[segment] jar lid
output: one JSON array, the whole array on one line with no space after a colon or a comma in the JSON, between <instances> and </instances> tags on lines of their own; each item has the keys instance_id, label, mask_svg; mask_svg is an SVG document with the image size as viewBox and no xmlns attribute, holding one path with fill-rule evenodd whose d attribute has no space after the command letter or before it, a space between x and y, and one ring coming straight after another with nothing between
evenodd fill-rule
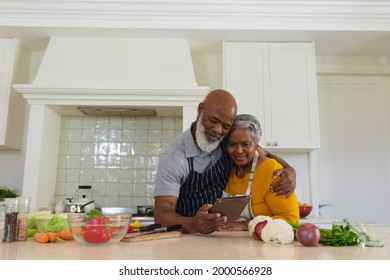
<instances>
[{"instance_id":1,"label":"jar lid","mask_svg":"<svg viewBox=\"0 0 390 280\"><path fill-rule=\"evenodd\" d=\"M19 212L28 212L30 207L31 198L29 197L18 197L17 200L17 206L19 210Z\"/></svg>"},{"instance_id":2,"label":"jar lid","mask_svg":"<svg viewBox=\"0 0 390 280\"><path fill-rule=\"evenodd\" d=\"M16 212L18 208L18 202L16 198L5 198L5 212Z\"/></svg>"}]
</instances>

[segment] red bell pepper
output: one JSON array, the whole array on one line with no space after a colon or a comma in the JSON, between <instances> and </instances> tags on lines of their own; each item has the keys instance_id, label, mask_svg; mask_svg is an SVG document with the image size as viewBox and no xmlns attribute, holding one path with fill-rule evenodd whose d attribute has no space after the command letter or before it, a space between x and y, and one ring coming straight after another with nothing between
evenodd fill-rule
<instances>
[{"instance_id":1,"label":"red bell pepper","mask_svg":"<svg viewBox=\"0 0 390 280\"><path fill-rule=\"evenodd\" d=\"M103 226L103 224L109 224L110 220L107 218L103 216L95 216L86 222L86 224L84 228L84 232L83 237L86 242L91 243L102 243L106 242L110 240L112 236L112 232L111 227L107 226Z\"/></svg>"}]
</instances>

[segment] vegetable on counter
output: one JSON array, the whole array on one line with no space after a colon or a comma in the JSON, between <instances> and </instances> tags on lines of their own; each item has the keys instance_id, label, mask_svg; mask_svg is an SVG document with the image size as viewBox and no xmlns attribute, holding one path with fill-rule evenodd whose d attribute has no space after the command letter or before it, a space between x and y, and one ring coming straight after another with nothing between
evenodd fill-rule
<instances>
[{"instance_id":1,"label":"vegetable on counter","mask_svg":"<svg viewBox=\"0 0 390 280\"><path fill-rule=\"evenodd\" d=\"M45 217L51 215L51 212L49 211L40 211L38 212L34 212L30 213L28 217L27 230L27 235L28 237L32 237L37 233L39 232L37 224L37 218L41 217Z\"/></svg>"},{"instance_id":2,"label":"vegetable on counter","mask_svg":"<svg viewBox=\"0 0 390 280\"><path fill-rule=\"evenodd\" d=\"M300 225L296 231L296 238L298 242L305 246L315 246L319 243L321 235L320 232L319 228L314 224L310 223L305 223Z\"/></svg>"},{"instance_id":3,"label":"vegetable on counter","mask_svg":"<svg viewBox=\"0 0 390 280\"><path fill-rule=\"evenodd\" d=\"M48 243L50 241L49 234L47 233L39 233L39 232L34 235L34 240L41 243Z\"/></svg>"},{"instance_id":4,"label":"vegetable on counter","mask_svg":"<svg viewBox=\"0 0 390 280\"><path fill-rule=\"evenodd\" d=\"M106 242L110 240L112 236L112 231L111 227L102 225L106 224L110 224L110 220L106 217L97 209L93 209L87 213L87 214L84 218L85 225L84 230L83 237L86 242L91 243L102 243Z\"/></svg>"},{"instance_id":5,"label":"vegetable on counter","mask_svg":"<svg viewBox=\"0 0 390 280\"><path fill-rule=\"evenodd\" d=\"M294 231L292 227L285 221L281 219L273 219L275 220L268 221L266 225L264 227L261 232L261 239L266 243L267 243L290 244L294 239Z\"/></svg>"},{"instance_id":6,"label":"vegetable on counter","mask_svg":"<svg viewBox=\"0 0 390 280\"><path fill-rule=\"evenodd\" d=\"M271 221L272 219L271 217L262 215L259 215L255 217L249 222L248 227L249 236L251 237L255 237L253 236L256 225L260 222L267 221Z\"/></svg>"},{"instance_id":7,"label":"vegetable on counter","mask_svg":"<svg viewBox=\"0 0 390 280\"><path fill-rule=\"evenodd\" d=\"M59 238L63 240L72 240L74 239L71 231L69 229L68 231L60 232L58 232L56 233Z\"/></svg>"},{"instance_id":8,"label":"vegetable on counter","mask_svg":"<svg viewBox=\"0 0 390 280\"><path fill-rule=\"evenodd\" d=\"M41 233L43 232L38 232L35 234L34 235L34 240L41 243L54 243L60 240L73 240L73 238L72 234L69 229L68 231L64 232L49 232Z\"/></svg>"},{"instance_id":9,"label":"vegetable on counter","mask_svg":"<svg viewBox=\"0 0 390 280\"><path fill-rule=\"evenodd\" d=\"M67 222L66 216L62 215L64 214L57 213L56 214L55 213L49 221L48 221L46 229L47 232L64 232L69 231L69 226Z\"/></svg>"},{"instance_id":10,"label":"vegetable on counter","mask_svg":"<svg viewBox=\"0 0 390 280\"><path fill-rule=\"evenodd\" d=\"M293 228L290 224L285 221L281 219L273 219L269 216L259 215L254 218L249 222L248 227L249 235L255 239L268 243L288 244L294 241L294 232Z\"/></svg>"},{"instance_id":11,"label":"vegetable on counter","mask_svg":"<svg viewBox=\"0 0 390 280\"><path fill-rule=\"evenodd\" d=\"M142 225L142 223L138 220L134 221L136 222L130 224L128 230L128 232L139 231L139 230Z\"/></svg>"},{"instance_id":12,"label":"vegetable on counter","mask_svg":"<svg viewBox=\"0 0 390 280\"><path fill-rule=\"evenodd\" d=\"M355 230L347 219L343 219L344 224L333 224L331 229L327 229L319 228L320 234L320 238L319 243L323 245L339 247L340 246L352 246L359 245L362 241L359 233ZM300 224L288 222L293 227L295 231L299 228Z\"/></svg>"}]
</instances>

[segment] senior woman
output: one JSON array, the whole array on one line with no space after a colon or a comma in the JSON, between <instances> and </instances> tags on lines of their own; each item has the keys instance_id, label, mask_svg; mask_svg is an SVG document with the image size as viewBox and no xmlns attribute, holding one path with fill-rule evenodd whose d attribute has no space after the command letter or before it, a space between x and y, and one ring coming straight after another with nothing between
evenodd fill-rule
<instances>
[{"instance_id":1,"label":"senior woman","mask_svg":"<svg viewBox=\"0 0 390 280\"><path fill-rule=\"evenodd\" d=\"M270 186L274 182L273 175L274 171L283 167L277 161L259 154L257 150L262 131L259 121L254 116L246 114L237 115L226 140L227 148L228 153L235 165L232 171L223 196L251 195L251 200L238 221L231 224L222 230L247 230L249 221L254 217L260 215L269 216L274 219L281 219L292 222L298 222L299 218L299 210L297 198L295 193L285 199L281 196L277 196L270 192Z\"/></svg>"}]
</instances>

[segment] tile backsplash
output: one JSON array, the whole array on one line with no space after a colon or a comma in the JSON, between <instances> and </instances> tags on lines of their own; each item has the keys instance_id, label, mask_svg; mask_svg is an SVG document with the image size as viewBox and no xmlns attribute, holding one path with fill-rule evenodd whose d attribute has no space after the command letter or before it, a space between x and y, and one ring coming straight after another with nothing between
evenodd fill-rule
<instances>
[{"instance_id":1,"label":"tile backsplash","mask_svg":"<svg viewBox=\"0 0 390 280\"><path fill-rule=\"evenodd\" d=\"M80 185L92 185L91 191L79 191L95 201L95 207L135 207L139 205L153 205L154 201L153 197L154 185L159 156L164 148L173 137L182 132L182 117L148 117L104 116L62 116L58 161L56 189L56 202L61 201L65 202L67 198L72 198Z\"/></svg>"}]
</instances>

